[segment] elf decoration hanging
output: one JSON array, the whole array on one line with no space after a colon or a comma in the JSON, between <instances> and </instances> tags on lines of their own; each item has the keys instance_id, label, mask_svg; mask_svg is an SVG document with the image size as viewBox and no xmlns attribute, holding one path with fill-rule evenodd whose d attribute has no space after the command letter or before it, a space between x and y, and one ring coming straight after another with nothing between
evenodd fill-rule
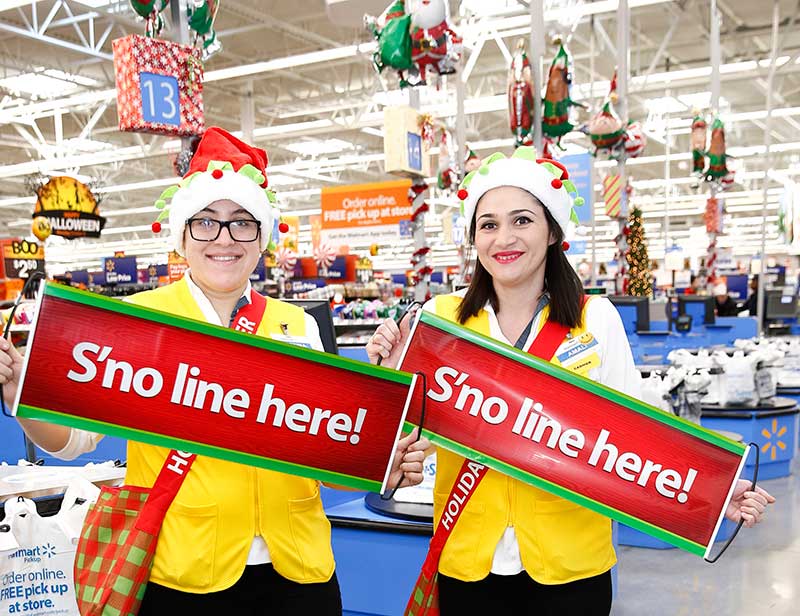
<instances>
[{"instance_id":1,"label":"elf decoration hanging","mask_svg":"<svg viewBox=\"0 0 800 616\"><path fill-rule=\"evenodd\" d=\"M691 143L693 162L693 174L709 183L713 184L721 190L727 190L734 182L735 171L728 169L724 123L717 116L712 123L710 145L706 151L707 125L705 118L697 111L692 124ZM706 167L706 156L709 160Z\"/></svg>"},{"instance_id":2,"label":"elf decoration hanging","mask_svg":"<svg viewBox=\"0 0 800 616\"><path fill-rule=\"evenodd\" d=\"M558 51L550 66L544 100L542 124L543 136L551 138L557 145L562 136L572 131L574 127L570 120L570 111L572 107L583 107L585 106L570 99L570 88L572 81L572 76L570 70L570 58L560 39L556 39L555 44L559 45Z\"/></svg>"},{"instance_id":3,"label":"elf decoration hanging","mask_svg":"<svg viewBox=\"0 0 800 616\"><path fill-rule=\"evenodd\" d=\"M718 116L713 122L712 126L710 146L708 152L709 164L706 174L706 181L719 181L729 174L726 164L726 149L724 125Z\"/></svg>"},{"instance_id":4,"label":"elf decoration hanging","mask_svg":"<svg viewBox=\"0 0 800 616\"><path fill-rule=\"evenodd\" d=\"M188 24L194 35L193 45L202 44L202 58L204 62L213 55L221 50L222 46L217 38L213 27L215 19L219 10L220 0L190 0L188 4Z\"/></svg>"},{"instance_id":5,"label":"elf decoration hanging","mask_svg":"<svg viewBox=\"0 0 800 616\"><path fill-rule=\"evenodd\" d=\"M614 104L618 101L616 77L616 72L611 81L609 94L601 110L594 115L589 122L587 127L591 142L595 147L595 156L605 153L612 158L618 158L620 154L620 148L625 138L625 133L623 121L619 117L614 109Z\"/></svg>"},{"instance_id":6,"label":"elf decoration hanging","mask_svg":"<svg viewBox=\"0 0 800 616\"><path fill-rule=\"evenodd\" d=\"M453 163L451 154L452 150L452 138L446 128L440 127L440 134L439 159L439 167L437 175L437 185L440 190L447 191L452 191L458 180L458 176L456 171L453 167Z\"/></svg>"},{"instance_id":7,"label":"elf decoration hanging","mask_svg":"<svg viewBox=\"0 0 800 616\"><path fill-rule=\"evenodd\" d=\"M690 140L692 151L693 173L699 177L704 176L707 135L707 123L704 117L700 113L697 109L692 123Z\"/></svg>"},{"instance_id":8,"label":"elf decoration hanging","mask_svg":"<svg viewBox=\"0 0 800 616\"><path fill-rule=\"evenodd\" d=\"M515 138L515 146L532 145L532 138L531 134L533 118L533 106L534 102L531 67L526 53L524 39L519 39L509 70L508 89L508 106L510 125L510 129Z\"/></svg>"}]
</instances>

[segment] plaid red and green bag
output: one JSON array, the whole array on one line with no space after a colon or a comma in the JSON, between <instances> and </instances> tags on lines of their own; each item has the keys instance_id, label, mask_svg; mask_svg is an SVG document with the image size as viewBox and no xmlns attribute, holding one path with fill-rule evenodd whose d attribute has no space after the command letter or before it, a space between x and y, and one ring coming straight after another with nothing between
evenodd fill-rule
<instances>
[{"instance_id":1,"label":"plaid red and green bag","mask_svg":"<svg viewBox=\"0 0 800 616\"><path fill-rule=\"evenodd\" d=\"M443 512L435 531L419 576L405 609L404 616L440 616L438 582L438 567L443 549L462 512L488 470L484 465L465 459L443 508ZM546 321L528 350L529 353L549 361L569 332L569 328L552 321Z\"/></svg>"},{"instance_id":2,"label":"plaid red and green bag","mask_svg":"<svg viewBox=\"0 0 800 616\"><path fill-rule=\"evenodd\" d=\"M159 532L165 515L193 462L195 455L172 450L168 456L152 488L125 486L113 488L103 487L97 501L87 514L77 548L74 569L77 603L81 616L135 616L138 612L151 571Z\"/></svg>"},{"instance_id":3,"label":"plaid red and green bag","mask_svg":"<svg viewBox=\"0 0 800 616\"><path fill-rule=\"evenodd\" d=\"M152 488L125 486L114 488L103 487L97 501L87 514L77 548L74 570L77 603L81 616L136 616L143 598L152 566L159 533L165 516L196 456L192 454L172 450L167 457ZM251 333L257 331L266 310L266 299L251 289L250 302L240 308L236 314L241 318L231 322L230 327ZM245 330L238 326L242 319L256 326Z\"/></svg>"}]
</instances>

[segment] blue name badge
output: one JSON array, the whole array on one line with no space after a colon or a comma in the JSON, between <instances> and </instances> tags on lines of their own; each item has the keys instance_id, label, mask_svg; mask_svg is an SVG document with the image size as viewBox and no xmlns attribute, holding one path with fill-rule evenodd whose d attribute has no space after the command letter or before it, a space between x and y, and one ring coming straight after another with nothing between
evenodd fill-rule
<instances>
[{"instance_id":1,"label":"blue name badge","mask_svg":"<svg viewBox=\"0 0 800 616\"><path fill-rule=\"evenodd\" d=\"M579 339L569 343L563 352L557 355L558 361L563 365L570 359L579 355L598 345L596 338L592 337L588 342L583 342Z\"/></svg>"},{"instance_id":2,"label":"blue name badge","mask_svg":"<svg viewBox=\"0 0 800 616\"><path fill-rule=\"evenodd\" d=\"M180 104L178 82L175 77L145 72L140 72L140 89L143 121L181 126Z\"/></svg>"}]
</instances>

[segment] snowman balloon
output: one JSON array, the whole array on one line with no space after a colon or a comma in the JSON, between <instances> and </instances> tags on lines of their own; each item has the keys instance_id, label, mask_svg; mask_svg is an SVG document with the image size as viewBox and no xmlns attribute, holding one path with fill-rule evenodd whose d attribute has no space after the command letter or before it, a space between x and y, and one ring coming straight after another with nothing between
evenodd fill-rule
<instances>
[{"instance_id":1,"label":"snowman balloon","mask_svg":"<svg viewBox=\"0 0 800 616\"><path fill-rule=\"evenodd\" d=\"M438 75L454 74L456 70L456 65L460 57L462 39L450 27L447 21L447 12L444 0L410 0L409 6L411 17L411 26L412 60L419 70L419 85L425 85L428 66Z\"/></svg>"}]
</instances>

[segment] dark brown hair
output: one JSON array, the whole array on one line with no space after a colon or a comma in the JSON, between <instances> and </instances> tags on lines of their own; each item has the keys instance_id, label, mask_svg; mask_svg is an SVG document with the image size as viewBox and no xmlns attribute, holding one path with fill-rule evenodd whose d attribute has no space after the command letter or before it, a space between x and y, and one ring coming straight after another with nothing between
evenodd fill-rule
<instances>
[{"instance_id":1,"label":"dark brown hair","mask_svg":"<svg viewBox=\"0 0 800 616\"><path fill-rule=\"evenodd\" d=\"M550 236L556 241L548 247L546 254L544 289L548 292L550 299L550 310L549 319L568 327L573 328L580 325L582 306L583 284L567 258L562 248L564 237L563 231L546 207L542 206L548 226ZM496 312L499 312L498 301L491 276L477 258L473 275L469 288L457 311L457 321L463 325L468 319L479 314L488 301ZM470 227L469 238L470 244L474 246L477 206Z\"/></svg>"}]
</instances>

